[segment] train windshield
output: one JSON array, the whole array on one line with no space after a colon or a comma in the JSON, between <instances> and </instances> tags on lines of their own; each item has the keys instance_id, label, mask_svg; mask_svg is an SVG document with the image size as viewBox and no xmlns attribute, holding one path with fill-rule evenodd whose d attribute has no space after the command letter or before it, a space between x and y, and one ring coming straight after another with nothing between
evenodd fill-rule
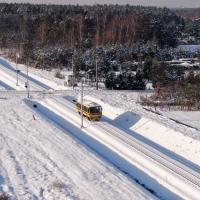
<instances>
[{"instance_id":1,"label":"train windshield","mask_svg":"<svg viewBox=\"0 0 200 200\"><path fill-rule=\"evenodd\" d=\"M90 109L90 113L101 113L102 109L100 106L95 106L97 107L91 107Z\"/></svg>"}]
</instances>

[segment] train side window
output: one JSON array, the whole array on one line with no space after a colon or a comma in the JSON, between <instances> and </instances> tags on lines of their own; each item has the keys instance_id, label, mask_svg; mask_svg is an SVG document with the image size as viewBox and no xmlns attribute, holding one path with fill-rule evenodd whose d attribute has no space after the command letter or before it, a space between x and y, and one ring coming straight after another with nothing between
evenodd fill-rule
<instances>
[{"instance_id":1,"label":"train side window","mask_svg":"<svg viewBox=\"0 0 200 200\"><path fill-rule=\"evenodd\" d=\"M83 110L86 111L87 111L87 107L83 106Z\"/></svg>"},{"instance_id":2,"label":"train side window","mask_svg":"<svg viewBox=\"0 0 200 200\"><path fill-rule=\"evenodd\" d=\"M78 103L77 102L77 107L80 108L80 104Z\"/></svg>"}]
</instances>

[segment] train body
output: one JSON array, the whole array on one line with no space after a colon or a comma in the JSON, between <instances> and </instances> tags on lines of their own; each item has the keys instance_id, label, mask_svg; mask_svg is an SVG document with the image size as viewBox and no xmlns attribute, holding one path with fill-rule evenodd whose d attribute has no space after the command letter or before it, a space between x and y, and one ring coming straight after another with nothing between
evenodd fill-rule
<instances>
[{"instance_id":1,"label":"train body","mask_svg":"<svg viewBox=\"0 0 200 200\"><path fill-rule=\"evenodd\" d=\"M84 116L90 120L95 121L99 121L101 119L102 115L102 107L98 104L94 102L89 101L85 101L84 99L82 107L83 111L83 116ZM76 105L77 109L77 111L80 115L81 113L81 103L79 102L78 101Z\"/></svg>"}]
</instances>

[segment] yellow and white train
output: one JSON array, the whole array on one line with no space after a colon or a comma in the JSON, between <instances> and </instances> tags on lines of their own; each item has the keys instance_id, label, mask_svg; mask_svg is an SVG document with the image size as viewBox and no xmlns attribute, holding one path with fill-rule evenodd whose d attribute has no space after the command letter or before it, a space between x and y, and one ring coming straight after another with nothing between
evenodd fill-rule
<instances>
[{"instance_id":1,"label":"yellow and white train","mask_svg":"<svg viewBox=\"0 0 200 200\"><path fill-rule=\"evenodd\" d=\"M83 116L87 117L89 121L90 120L95 121L99 121L101 119L102 115L102 109L101 105L98 104L94 102L90 101L87 100L86 102L84 99L82 107L83 111ZM76 105L78 113L81 114L81 103L79 102L78 101Z\"/></svg>"}]
</instances>

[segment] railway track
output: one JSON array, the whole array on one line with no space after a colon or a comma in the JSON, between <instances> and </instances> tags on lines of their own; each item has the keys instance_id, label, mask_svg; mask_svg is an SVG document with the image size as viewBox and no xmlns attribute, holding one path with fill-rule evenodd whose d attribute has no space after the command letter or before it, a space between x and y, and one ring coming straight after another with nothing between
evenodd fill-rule
<instances>
[{"instance_id":1,"label":"railway track","mask_svg":"<svg viewBox=\"0 0 200 200\"><path fill-rule=\"evenodd\" d=\"M113 137L122 142L131 149L133 149L143 153L146 156L155 161L160 165L164 166L167 169L178 175L191 183L196 186L200 189L200 174L180 163L162 153L148 145L132 137L123 131L119 130L120 129L115 130L115 127L111 126L107 123L105 124L102 122L95 124L105 130L107 134L108 134Z\"/></svg>"},{"instance_id":2,"label":"railway track","mask_svg":"<svg viewBox=\"0 0 200 200\"><path fill-rule=\"evenodd\" d=\"M105 130L108 134L115 137L116 139L122 141L127 147L127 145L141 152L142 152L150 158L154 160L159 164L161 164L168 169L172 170L171 171L176 173L174 169L178 169L177 171L179 175L183 177L190 182L200 188L200 174L179 162L160 152L154 148L136 139L132 136L108 123L102 122L98 122L94 124L100 127ZM59 100L55 98L52 98L55 100L60 104L67 107L72 111L76 113L73 108L74 106L74 108L76 107L72 104L71 108L66 102L66 104L62 101L64 100Z\"/></svg>"},{"instance_id":3,"label":"railway track","mask_svg":"<svg viewBox=\"0 0 200 200\"><path fill-rule=\"evenodd\" d=\"M55 95L65 95L70 91L66 90L30 90L29 93L30 91L30 96L33 97L51 97ZM4 90L0 91L0 98L13 98L11 97L17 98L15 97L26 98L27 96L27 91L25 90L19 90L21 91L13 90Z\"/></svg>"},{"instance_id":4,"label":"railway track","mask_svg":"<svg viewBox=\"0 0 200 200\"><path fill-rule=\"evenodd\" d=\"M38 81L29 76L28 79L30 87L30 89L35 90L44 90L51 89L51 88L42 83L41 83ZM0 70L13 77L16 77L16 70L11 68L4 67L4 66L0 64ZM23 82L24 86L27 81L27 75L21 72L19 72L18 75L19 84L21 82L22 84Z\"/></svg>"},{"instance_id":5,"label":"railway track","mask_svg":"<svg viewBox=\"0 0 200 200\"><path fill-rule=\"evenodd\" d=\"M96 127L107 135L113 140L118 142L122 145L127 149L131 151L137 152L150 161L156 163L156 165L160 166L166 171L176 177L176 179L188 186L195 189L195 192L199 194L200 196L200 174L196 171L192 169L180 162L159 151L151 146L135 138L124 131L106 122L96 122L92 123L86 119L84 120L91 124L89 125ZM75 105L71 103L71 105L63 100L56 98L52 98L52 101L58 105L56 108L57 112L62 112L60 111L65 109L63 108L66 107L78 117L78 115L74 109ZM178 186L177 185L178 190L184 190L184 188L178 188ZM51 103L48 105L52 106ZM60 109L57 108L60 106ZM195 198L198 199L198 197ZM122 154L124 153L123 151ZM170 185L170 180L169 183Z\"/></svg>"}]
</instances>

